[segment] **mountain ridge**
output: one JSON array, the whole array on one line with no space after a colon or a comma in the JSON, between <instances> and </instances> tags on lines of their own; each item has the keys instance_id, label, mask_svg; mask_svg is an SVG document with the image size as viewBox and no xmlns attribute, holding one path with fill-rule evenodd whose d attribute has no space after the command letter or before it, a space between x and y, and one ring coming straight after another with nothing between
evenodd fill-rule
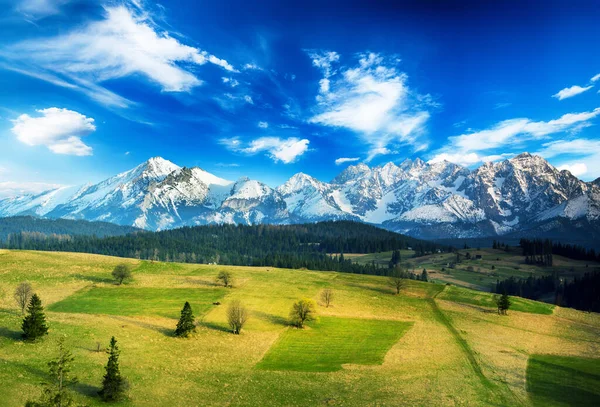
<instances>
[{"instance_id":1,"label":"mountain ridge","mask_svg":"<svg viewBox=\"0 0 600 407\"><path fill-rule=\"evenodd\" d=\"M274 189L259 181L243 177L235 181L226 180L197 167L181 167L160 157L154 157L135 167L98 183L74 187L62 187L34 195L28 195L0 200L0 216L34 215L42 217L104 221L151 230L162 230L183 226L225 223L254 224L258 223L289 224L330 220L354 220L381 226L390 230L422 238L494 236L528 230L538 224L549 225L551 220L561 218L594 228L600 221L600 185L596 182L583 182L566 170L558 170L540 156L523 153L509 159L493 163L485 163L473 170L445 161L429 164L419 158L372 167L362 163L348 166L329 182L324 182L304 173L298 173Z\"/></svg>"}]
</instances>

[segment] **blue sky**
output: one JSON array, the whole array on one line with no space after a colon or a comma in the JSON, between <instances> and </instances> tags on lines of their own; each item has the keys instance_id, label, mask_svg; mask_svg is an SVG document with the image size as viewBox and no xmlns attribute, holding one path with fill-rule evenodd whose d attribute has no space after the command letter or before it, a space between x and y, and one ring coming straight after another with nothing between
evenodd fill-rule
<instances>
[{"instance_id":1,"label":"blue sky","mask_svg":"<svg viewBox=\"0 0 600 407\"><path fill-rule=\"evenodd\" d=\"M444 159L471 167L526 151L541 154L557 167L568 169L586 181L600 176L600 53L600 12L595 1L493 2L383 1L355 2L308 1L300 3L272 1L172 1L161 3L146 1L0 0L0 195L44 189L51 185L95 182L136 165L150 157L161 156L183 166L198 166L232 181L244 175L275 186L300 171L328 181L349 164L363 162L372 165L418 157L434 162Z\"/></svg>"}]
</instances>

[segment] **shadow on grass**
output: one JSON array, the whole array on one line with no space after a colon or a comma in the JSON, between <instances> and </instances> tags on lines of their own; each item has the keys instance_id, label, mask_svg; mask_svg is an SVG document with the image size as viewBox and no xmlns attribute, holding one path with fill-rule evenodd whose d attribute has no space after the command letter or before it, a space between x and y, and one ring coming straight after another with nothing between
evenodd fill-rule
<instances>
[{"instance_id":1,"label":"shadow on grass","mask_svg":"<svg viewBox=\"0 0 600 407\"><path fill-rule=\"evenodd\" d=\"M102 389L99 387L84 383L77 383L72 387L74 391L82 395L90 397L98 397L98 392Z\"/></svg>"},{"instance_id":2,"label":"shadow on grass","mask_svg":"<svg viewBox=\"0 0 600 407\"><path fill-rule=\"evenodd\" d=\"M4 327L0 327L0 337L4 337L8 339L21 341L22 339L22 332L20 331L14 331L10 329Z\"/></svg>"},{"instance_id":3,"label":"shadow on grass","mask_svg":"<svg viewBox=\"0 0 600 407\"><path fill-rule=\"evenodd\" d=\"M197 325L200 327L204 327L213 330L229 333L231 333L231 331L228 327L216 323L203 321L199 321Z\"/></svg>"},{"instance_id":4,"label":"shadow on grass","mask_svg":"<svg viewBox=\"0 0 600 407\"><path fill-rule=\"evenodd\" d=\"M0 363L4 366L12 366L16 367L20 371L24 371L43 380L47 380L49 376L47 372L32 366L22 363L4 359L0 358Z\"/></svg>"},{"instance_id":5,"label":"shadow on grass","mask_svg":"<svg viewBox=\"0 0 600 407\"><path fill-rule=\"evenodd\" d=\"M82 280L87 281L94 283L113 283L116 281L112 278L104 277L102 277L95 275L76 274L72 277Z\"/></svg>"},{"instance_id":6,"label":"shadow on grass","mask_svg":"<svg viewBox=\"0 0 600 407\"><path fill-rule=\"evenodd\" d=\"M174 337L175 324L173 329L165 328L165 327L146 322L137 320L132 318L131 319L123 317L117 316L110 316L110 318L129 324L135 325L142 328L156 331L168 337ZM124 328L127 325L123 325Z\"/></svg>"},{"instance_id":7,"label":"shadow on grass","mask_svg":"<svg viewBox=\"0 0 600 407\"><path fill-rule=\"evenodd\" d=\"M285 318L280 316L267 313L259 311L253 311L251 314L259 319L278 325L287 326L289 325L289 321Z\"/></svg>"},{"instance_id":8,"label":"shadow on grass","mask_svg":"<svg viewBox=\"0 0 600 407\"><path fill-rule=\"evenodd\" d=\"M367 285L354 283L346 283L347 286L355 288L377 292L377 293L389 295L389 294L393 294L396 292L391 287Z\"/></svg>"}]
</instances>

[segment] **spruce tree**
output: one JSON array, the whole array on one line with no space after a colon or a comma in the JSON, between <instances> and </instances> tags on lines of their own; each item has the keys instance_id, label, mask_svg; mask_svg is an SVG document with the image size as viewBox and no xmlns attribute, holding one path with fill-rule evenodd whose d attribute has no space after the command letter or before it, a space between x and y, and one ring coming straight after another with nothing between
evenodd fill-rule
<instances>
[{"instance_id":1,"label":"spruce tree","mask_svg":"<svg viewBox=\"0 0 600 407\"><path fill-rule=\"evenodd\" d=\"M181 312L181 316L176 328L175 336L180 337L187 337L191 332L195 331L195 326L194 317L191 306L187 300Z\"/></svg>"},{"instance_id":2,"label":"spruce tree","mask_svg":"<svg viewBox=\"0 0 600 407\"><path fill-rule=\"evenodd\" d=\"M498 313L502 315L507 315L507 312L511 305L511 302L509 297L508 294L504 293L497 300Z\"/></svg>"},{"instance_id":3,"label":"spruce tree","mask_svg":"<svg viewBox=\"0 0 600 407\"><path fill-rule=\"evenodd\" d=\"M117 346L115 337L112 337L110 342L109 351L108 349L109 356L107 364L105 368L106 372L103 379L102 388L99 393L100 397L105 401L118 401L124 398L127 387L127 382L121 375L119 367L119 361L118 361L120 352Z\"/></svg>"},{"instance_id":4,"label":"spruce tree","mask_svg":"<svg viewBox=\"0 0 600 407\"><path fill-rule=\"evenodd\" d=\"M77 378L71 375L71 366L74 359L71 353L64 345L64 338L60 338L58 342L59 354L56 359L48 363L50 376L50 381L44 384L42 395L39 401L28 401L25 406L28 407L52 407L56 406L65 407L69 407L74 405L74 401L67 387L77 383Z\"/></svg>"},{"instance_id":5,"label":"spruce tree","mask_svg":"<svg viewBox=\"0 0 600 407\"><path fill-rule=\"evenodd\" d=\"M30 300L27 310L27 315L22 322L23 338L27 340L34 340L48 333L48 328L46 324L46 320L41 301L37 294L33 294Z\"/></svg>"}]
</instances>

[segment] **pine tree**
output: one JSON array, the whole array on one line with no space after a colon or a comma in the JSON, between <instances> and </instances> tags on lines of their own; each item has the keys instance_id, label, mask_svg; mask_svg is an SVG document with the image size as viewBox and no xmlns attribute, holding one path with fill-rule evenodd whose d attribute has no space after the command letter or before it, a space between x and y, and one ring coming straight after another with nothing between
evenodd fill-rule
<instances>
[{"instance_id":1,"label":"pine tree","mask_svg":"<svg viewBox=\"0 0 600 407\"><path fill-rule=\"evenodd\" d=\"M46 320L41 301L37 294L33 294L30 300L27 310L27 315L24 319L22 324L23 338L27 340L34 340L48 333L48 328L46 324Z\"/></svg>"},{"instance_id":2,"label":"pine tree","mask_svg":"<svg viewBox=\"0 0 600 407\"><path fill-rule=\"evenodd\" d=\"M428 281L428 273L426 269L424 268L421 275L421 281L429 282Z\"/></svg>"},{"instance_id":3,"label":"pine tree","mask_svg":"<svg viewBox=\"0 0 600 407\"><path fill-rule=\"evenodd\" d=\"M110 342L109 351L108 350L109 356L107 364L105 368L106 372L103 379L102 388L99 393L100 397L105 401L117 401L122 399L125 397L125 393L127 389L127 382L121 375L119 367L119 356L120 352L117 346L115 337L112 337Z\"/></svg>"},{"instance_id":4,"label":"pine tree","mask_svg":"<svg viewBox=\"0 0 600 407\"><path fill-rule=\"evenodd\" d=\"M59 354L57 359L48 363L51 381L44 384L42 395L39 401L28 401L25 407L68 407L72 406L74 402L72 396L68 390L68 386L73 385L77 383L77 378L71 375L71 366L74 359L70 351L64 347L64 338L60 338L58 342Z\"/></svg>"},{"instance_id":5,"label":"pine tree","mask_svg":"<svg viewBox=\"0 0 600 407\"><path fill-rule=\"evenodd\" d=\"M182 310L180 319L178 322L175 333L175 336L182 337L187 337L191 332L195 331L195 326L194 317L191 306L187 300Z\"/></svg>"}]
</instances>

